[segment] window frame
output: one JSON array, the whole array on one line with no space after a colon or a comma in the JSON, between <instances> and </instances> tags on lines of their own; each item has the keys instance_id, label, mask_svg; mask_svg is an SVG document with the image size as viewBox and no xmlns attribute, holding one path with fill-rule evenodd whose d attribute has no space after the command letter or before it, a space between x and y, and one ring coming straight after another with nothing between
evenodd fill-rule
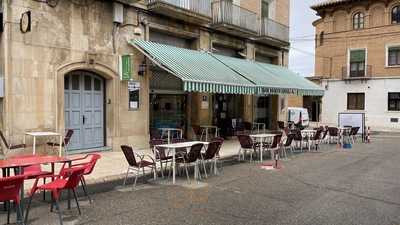
<instances>
[{"instance_id":1,"label":"window frame","mask_svg":"<svg viewBox=\"0 0 400 225\"><path fill-rule=\"evenodd\" d=\"M390 13L390 20L391 18L390 23L393 24L400 24L400 5L396 5L392 7ZM395 16L394 11L396 8L396 14Z\"/></svg>"},{"instance_id":2,"label":"window frame","mask_svg":"<svg viewBox=\"0 0 400 225\"><path fill-rule=\"evenodd\" d=\"M363 12L357 12L353 14L352 19L352 24L353 30L357 30L364 29L365 27L365 16Z\"/></svg>"},{"instance_id":3,"label":"window frame","mask_svg":"<svg viewBox=\"0 0 400 225\"><path fill-rule=\"evenodd\" d=\"M389 54L390 48L394 48L396 47L400 48L400 43L395 43L397 44L387 44L385 47L386 52L385 53L385 66L389 68L393 68L400 67L400 63L395 65L390 65L389 62ZM399 58L398 60L400 60Z\"/></svg>"},{"instance_id":4,"label":"window frame","mask_svg":"<svg viewBox=\"0 0 400 225\"><path fill-rule=\"evenodd\" d=\"M348 49L347 64L347 77L365 77L367 74L367 70L368 54L368 50L365 46L364 48L350 48ZM365 51L364 66L364 76L351 76L351 52L354 51L360 51L358 50L363 50Z\"/></svg>"},{"instance_id":5,"label":"window frame","mask_svg":"<svg viewBox=\"0 0 400 225\"><path fill-rule=\"evenodd\" d=\"M387 104L388 102L387 110L390 112L399 112L400 110L400 96L400 92L388 92L387 99L388 99ZM392 108L390 106L391 101L396 101L395 106L396 107ZM399 97L395 98L390 98L391 93L392 94L397 94Z\"/></svg>"},{"instance_id":6,"label":"window frame","mask_svg":"<svg viewBox=\"0 0 400 225\"><path fill-rule=\"evenodd\" d=\"M365 93L363 92L351 92L347 93L347 110L350 111L364 111L365 109ZM354 96L356 97L355 102L355 107L353 108L350 107L350 96ZM360 99L357 97L359 96L363 96L363 98L362 107L358 107L360 102L359 103Z\"/></svg>"}]
</instances>

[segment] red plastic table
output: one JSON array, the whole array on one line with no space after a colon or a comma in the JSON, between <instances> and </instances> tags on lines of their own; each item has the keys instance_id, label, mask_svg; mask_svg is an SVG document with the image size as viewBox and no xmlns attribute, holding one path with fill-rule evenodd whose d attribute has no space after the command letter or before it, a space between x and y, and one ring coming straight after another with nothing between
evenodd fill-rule
<instances>
[{"instance_id":1,"label":"red plastic table","mask_svg":"<svg viewBox=\"0 0 400 225\"><path fill-rule=\"evenodd\" d=\"M23 169L28 166L42 164L51 164L51 169L54 174L54 167L55 163L67 163L71 166L71 161L74 160L64 157L55 156L35 155L22 155L20 156L12 157L4 160L0 160L0 168L4 170L5 169L7 170L13 168L18 168L18 174L23 174ZM24 189L24 185L22 185L21 190L21 207L23 210ZM70 200L70 193L68 193L68 206L70 209L70 203L69 198ZM4 171L3 174L4 176Z\"/></svg>"}]
</instances>

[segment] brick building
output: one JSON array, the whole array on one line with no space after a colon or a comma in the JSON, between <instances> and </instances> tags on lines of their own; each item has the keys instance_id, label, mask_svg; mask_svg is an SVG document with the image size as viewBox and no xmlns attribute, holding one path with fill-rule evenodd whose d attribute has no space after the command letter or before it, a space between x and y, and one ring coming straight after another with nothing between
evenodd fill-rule
<instances>
[{"instance_id":1,"label":"brick building","mask_svg":"<svg viewBox=\"0 0 400 225\"><path fill-rule=\"evenodd\" d=\"M353 112L366 113L366 125L375 130L399 130L400 106L400 44L399 40L400 22L400 1L343 0L323 1L323 2L312 7L321 18L314 22L316 33L315 50L316 54L315 59L315 77L325 89L325 95L322 100L322 123L337 124L339 112Z\"/></svg>"},{"instance_id":2,"label":"brick building","mask_svg":"<svg viewBox=\"0 0 400 225\"><path fill-rule=\"evenodd\" d=\"M279 96L277 90L290 93L300 93L295 88L264 89L266 94L260 96L251 91L238 93L244 88L231 87L225 83L223 89L216 89L217 84L204 81L194 84L191 91L187 91L188 84L167 65L163 64L146 50L135 44L135 39L155 43L162 43L164 47L156 49L178 50L182 52L197 54L208 52L206 57L222 68L221 64L210 52L239 59L250 59L238 61L244 65L255 61L286 66L288 58L288 46L289 0L244 0L240 1L182 0L121 0L117 1L95 0L56 0L47 2L30 0L0 1L3 23L0 44L0 73L4 82L4 96L0 99L1 117L1 129L11 142L21 142L27 130L50 130L62 132L67 128L75 130L69 151L118 149L120 144L133 143L138 147L147 147L150 129L165 126L178 126L185 130L185 136L191 137L191 125L218 123L222 115L226 118L240 118L245 121L261 121L274 128L276 120L285 117L286 95ZM255 91L256 85L232 69L224 68L233 78L244 79ZM201 87L214 88L212 92ZM180 49L189 49L197 51L184 51ZM220 75L212 74L213 79Z\"/></svg>"}]
</instances>

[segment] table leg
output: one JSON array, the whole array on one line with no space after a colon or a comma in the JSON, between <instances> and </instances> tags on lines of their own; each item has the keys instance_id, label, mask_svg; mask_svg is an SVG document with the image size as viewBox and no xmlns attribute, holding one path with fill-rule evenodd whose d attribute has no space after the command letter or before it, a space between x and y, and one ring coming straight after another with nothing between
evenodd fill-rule
<instances>
[{"instance_id":1,"label":"table leg","mask_svg":"<svg viewBox=\"0 0 400 225\"><path fill-rule=\"evenodd\" d=\"M19 215L19 212L17 216L19 217L18 220L22 221L24 217L24 183L23 181L21 185L20 199L21 215ZM18 169L18 174L16 175L22 175L23 173L23 167L20 166ZM11 204L11 202L7 203L10 204Z\"/></svg>"},{"instance_id":2,"label":"table leg","mask_svg":"<svg viewBox=\"0 0 400 225\"><path fill-rule=\"evenodd\" d=\"M170 130L167 131L168 144L172 143L171 142L170 137Z\"/></svg>"},{"instance_id":3,"label":"table leg","mask_svg":"<svg viewBox=\"0 0 400 225\"><path fill-rule=\"evenodd\" d=\"M173 168L173 184L175 184L175 172L176 174L175 169L176 165L175 164L175 150L174 147L172 152L173 154L173 160L172 165L173 163L172 168L173 166L172 170Z\"/></svg>"},{"instance_id":4,"label":"table leg","mask_svg":"<svg viewBox=\"0 0 400 225\"><path fill-rule=\"evenodd\" d=\"M59 157L63 156L62 155L62 135L60 135L59 138L59 146L60 144L59 149Z\"/></svg>"},{"instance_id":5,"label":"table leg","mask_svg":"<svg viewBox=\"0 0 400 225\"><path fill-rule=\"evenodd\" d=\"M71 207L71 191L69 188L67 193L68 195L68 208L70 211ZM70 161L68 163L70 169L72 166L72 161Z\"/></svg>"},{"instance_id":6,"label":"table leg","mask_svg":"<svg viewBox=\"0 0 400 225\"><path fill-rule=\"evenodd\" d=\"M259 148L260 152L260 162L264 161L263 160L263 150L262 147L263 149L262 143L263 145L262 141L263 140L261 140Z\"/></svg>"},{"instance_id":7,"label":"table leg","mask_svg":"<svg viewBox=\"0 0 400 225\"><path fill-rule=\"evenodd\" d=\"M183 139L183 130L181 128L180 133L180 138Z\"/></svg>"},{"instance_id":8,"label":"table leg","mask_svg":"<svg viewBox=\"0 0 400 225\"><path fill-rule=\"evenodd\" d=\"M36 136L33 136L33 155L35 155L36 151Z\"/></svg>"}]
</instances>

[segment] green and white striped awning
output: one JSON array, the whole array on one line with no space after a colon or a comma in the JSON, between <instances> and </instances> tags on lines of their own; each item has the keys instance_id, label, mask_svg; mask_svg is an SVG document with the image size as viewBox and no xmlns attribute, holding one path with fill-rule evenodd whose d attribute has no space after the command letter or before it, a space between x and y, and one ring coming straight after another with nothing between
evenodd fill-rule
<instances>
[{"instance_id":1,"label":"green and white striped awning","mask_svg":"<svg viewBox=\"0 0 400 225\"><path fill-rule=\"evenodd\" d=\"M230 69L206 52L190 50L152 42L139 40L129 42L149 58L156 64L179 78L183 81L183 90L190 92L206 92L213 93L236 94L255 94L255 88L253 83L244 77Z\"/></svg>"},{"instance_id":2,"label":"green and white striped awning","mask_svg":"<svg viewBox=\"0 0 400 225\"><path fill-rule=\"evenodd\" d=\"M183 90L190 92L204 92L215 93L238 94L255 94L259 95L278 94L283 94L323 96L324 92L319 86L284 67L241 59L213 54L208 52L191 50L142 40L137 40L129 42L157 65L168 72L174 75L183 81Z\"/></svg>"},{"instance_id":3,"label":"green and white striped awning","mask_svg":"<svg viewBox=\"0 0 400 225\"><path fill-rule=\"evenodd\" d=\"M304 96L310 95L315 96L321 96L325 93L319 86L314 83L284 67L270 64L256 62L248 60L211 54L217 59L233 70L247 78L255 84L256 88L256 94L262 95L269 94L288 94Z\"/></svg>"}]
</instances>

